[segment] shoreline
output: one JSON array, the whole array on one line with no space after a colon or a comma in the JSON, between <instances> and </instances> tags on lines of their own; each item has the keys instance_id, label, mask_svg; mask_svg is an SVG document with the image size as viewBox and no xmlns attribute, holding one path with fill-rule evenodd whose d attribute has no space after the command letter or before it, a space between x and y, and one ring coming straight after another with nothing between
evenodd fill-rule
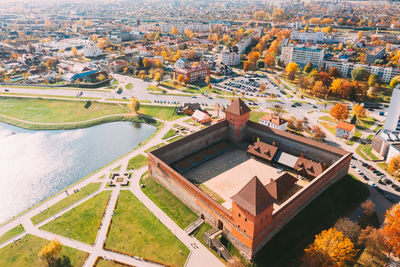
<instances>
[{"instance_id":1,"label":"shoreline","mask_svg":"<svg viewBox=\"0 0 400 267\"><path fill-rule=\"evenodd\" d=\"M44 204L55 197L63 193L67 190L76 185L82 182L92 176L103 170L117 161L148 143L164 126L164 122L154 118L152 119L156 122L153 124L141 121L135 121L140 123L146 123L156 127L156 129L151 136L150 136L131 150L95 171L80 179L43 200L29 208L12 217L4 222L0 223L0 227L4 226L25 214L33 209L38 207ZM8 124L14 126L29 130L73 130L71 129L29 129L25 128L9 123L2 121L2 119L0 116L0 121ZM103 123L99 123L95 125L87 126L86 127L72 128L75 129L86 128L110 122L117 122L115 121L108 121ZM129 121L128 119L123 121ZM148 117L144 119L149 119ZM120 119L116 121L121 121Z\"/></svg>"}]
</instances>

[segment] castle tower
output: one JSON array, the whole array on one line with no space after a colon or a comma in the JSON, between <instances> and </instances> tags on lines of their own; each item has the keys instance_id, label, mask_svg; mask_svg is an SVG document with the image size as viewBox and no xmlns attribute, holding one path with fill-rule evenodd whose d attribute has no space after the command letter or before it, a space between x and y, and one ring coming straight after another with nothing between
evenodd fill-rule
<instances>
[{"instance_id":1,"label":"castle tower","mask_svg":"<svg viewBox=\"0 0 400 267\"><path fill-rule=\"evenodd\" d=\"M259 179L255 176L235 195L232 198L232 217L240 231L232 232L236 237L250 249L249 257L253 257L252 252L257 243L255 239L271 223L273 210L274 199Z\"/></svg>"},{"instance_id":2,"label":"castle tower","mask_svg":"<svg viewBox=\"0 0 400 267\"><path fill-rule=\"evenodd\" d=\"M227 107L225 111L226 117L227 122L228 120L229 126L229 135L234 142L239 142L243 138L248 120L249 120L251 109L239 98L238 98L232 102L229 107Z\"/></svg>"}]
</instances>

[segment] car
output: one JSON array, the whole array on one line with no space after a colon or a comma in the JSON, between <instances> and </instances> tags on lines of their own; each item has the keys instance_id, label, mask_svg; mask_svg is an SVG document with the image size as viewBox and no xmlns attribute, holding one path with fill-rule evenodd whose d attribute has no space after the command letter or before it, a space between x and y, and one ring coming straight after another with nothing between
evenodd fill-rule
<instances>
[{"instance_id":1,"label":"car","mask_svg":"<svg viewBox=\"0 0 400 267\"><path fill-rule=\"evenodd\" d=\"M3 91L8 92L9 92L9 89L6 89Z\"/></svg>"},{"instance_id":2,"label":"car","mask_svg":"<svg viewBox=\"0 0 400 267\"><path fill-rule=\"evenodd\" d=\"M277 173L282 173L283 171L283 169L278 168L277 171Z\"/></svg>"},{"instance_id":3,"label":"car","mask_svg":"<svg viewBox=\"0 0 400 267\"><path fill-rule=\"evenodd\" d=\"M126 97L122 97L122 99L128 99Z\"/></svg>"},{"instance_id":4,"label":"car","mask_svg":"<svg viewBox=\"0 0 400 267\"><path fill-rule=\"evenodd\" d=\"M360 169L355 168L355 171L359 174L361 174L362 173Z\"/></svg>"},{"instance_id":5,"label":"car","mask_svg":"<svg viewBox=\"0 0 400 267\"><path fill-rule=\"evenodd\" d=\"M293 104L290 106L296 108L298 106L294 104Z\"/></svg>"},{"instance_id":6,"label":"car","mask_svg":"<svg viewBox=\"0 0 400 267\"><path fill-rule=\"evenodd\" d=\"M385 185L385 184L382 179L379 179L378 182L380 184Z\"/></svg>"},{"instance_id":7,"label":"car","mask_svg":"<svg viewBox=\"0 0 400 267\"><path fill-rule=\"evenodd\" d=\"M385 184L389 185L393 183L390 179L386 178L382 179L382 180Z\"/></svg>"},{"instance_id":8,"label":"car","mask_svg":"<svg viewBox=\"0 0 400 267\"><path fill-rule=\"evenodd\" d=\"M384 192L381 188L377 187L374 188L379 192L379 193L384 194Z\"/></svg>"},{"instance_id":9,"label":"car","mask_svg":"<svg viewBox=\"0 0 400 267\"><path fill-rule=\"evenodd\" d=\"M375 183L371 182L368 183L368 184L373 187L376 188L377 188L377 185Z\"/></svg>"},{"instance_id":10,"label":"car","mask_svg":"<svg viewBox=\"0 0 400 267\"><path fill-rule=\"evenodd\" d=\"M350 163L350 167L353 168L355 168L355 165L352 163Z\"/></svg>"},{"instance_id":11,"label":"car","mask_svg":"<svg viewBox=\"0 0 400 267\"><path fill-rule=\"evenodd\" d=\"M318 109L318 107L314 105L312 106L314 109Z\"/></svg>"}]
</instances>

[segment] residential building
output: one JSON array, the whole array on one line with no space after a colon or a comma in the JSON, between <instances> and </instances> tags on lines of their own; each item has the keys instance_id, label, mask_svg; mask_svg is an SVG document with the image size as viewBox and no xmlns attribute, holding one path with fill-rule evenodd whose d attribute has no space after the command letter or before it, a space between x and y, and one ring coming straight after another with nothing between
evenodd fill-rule
<instances>
[{"instance_id":1,"label":"residential building","mask_svg":"<svg viewBox=\"0 0 400 267\"><path fill-rule=\"evenodd\" d=\"M224 64L230 66L235 66L240 64L240 59L241 55L239 52L239 48L236 46L232 48L227 48L222 50L219 56L219 61Z\"/></svg>"},{"instance_id":2,"label":"residential building","mask_svg":"<svg viewBox=\"0 0 400 267\"><path fill-rule=\"evenodd\" d=\"M282 47L281 60L286 64L293 62L297 63L300 67L304 67L306 65L310 62L316 67L320 66L324 58L325 50L320 48L316 46L296 45L290 44L287 46Z\"/></svg>"},{"instance_id":3,"label":"residential building","mask_svg":"<svg viewBox=\"0 0 400 267\"><path fill-rule=\"evenodd\" d=\"M341 77L347 78L351 78L351 72L353 69L358 67L365 68L369 73L377 75L379 80L383 82L388 83L392 80L393 77L400 75L400 68L394 68L382 66L369 65L365 64L360 64L349 62L330 60L324 60L321 65L327 70L333 67L336 67Z\"/></svg>"},{"instance_id":4,"label":"residential building","mask_svg":"<svg viewBox=\"0 0 400 267\"><path fill-rule=\"evenodd\" d=\"M259 123L266 126L274 128L280 130L284 131L287 129L288 121L284 119L279 117L272 114L266 114L259 119Z\"/></svg>"},{"instance_id":5,"label":"residential building","mask_svg":"<svg viewBox=\"0 0 400 267\"><path fill-rule=\"evenodd\" d=\"M366 60L367 64L374 64L374 62L378 59L380 59L384 57L385 53L385 47L379 46L377 47L376 47L366 55Z\"/></svg>"},{"instance_id":6,"label":"residential building","mask_svg":"<svg viewBox=\"0 0 400 267\"><path fill-rule=\"evenodd\" d=\"M207 114L204 112L199 110L195 110L192 116L192 119L197 122L202 124L206 124L211 123L211 117Z\"/></svg>"},{"instance_id":7,"label":"residential building","mask_svg":"<svg viewBox=\"0 0 400 267\"><path fill-rule=\"evenodd\" d=\"M209 75L210 75L210 71L209 66L201 62L197 64L193 64L191 67L182 69L176 69L174 75L175 73L175 78L176 80L179 75L183 75L184 79L184 80L188 80L189 82L202 81Z\"/></svg>"},{"instance_id":8,"label":"residential building","mask_svg":"<svg viewBox=\"0 0 400 267\"><path fill-rule=\"evenodd\" d=\"M391 131L400 131L400 85L398 85L393 91L385 123L383 127L384 130Z\"/></svg>"},{"instance_id":9,"label":"residential building","mask_svg":"<svg viewBox=\"0 0 400 267\"><path fill-rule=\"evenodd\" d=\"M325 34L322 32L305 32L293 31L290 36L290 39L294 40L300 43L321 43L323 42L325 38Z\"/></svg>"},{"instance_id":10,"label":"residential building","mask_svg":"<svg viewBox=\"0 0 400 267\"><path fill-rule=\"evenodd\" d=\"M102 55L102 51L97 44L97 43L91 41L87 41L84 47L84 56L89 58L92 57L97 57Z\"/></svg>"},{"instance_id":11,"label":"residential building","mask_svg":"<svg viewBox=\"0 0 400 267\"><path fill-rule=\"evenodd\" d=\"M180 59L176 61L175 66L176 69L184 69L186 68L187 60L184 58L180 58Z\"/></svg>"},{"instance_id":12,"label":"residential building","mask_svg":"<svg viewBox=\"0 0 400 267\"><path fill-rule=\"evenodd\" d=\"M350 139L354 136L355 130L355 126L356 125L345 122L341 121L342 122L338 122L336 126L336 136L342 138L346 139Z\"/></svg>"},{"instance_id":13,"label":"residential building","mask_svg":"<svg viewBox=\"0 0 400 267\"><path fill-rule=\"evenodd\" d=\"M387 157L386 160L387 164L388 163L395 157L399 156L400 154L400 143L394 143L389 146Z\"/></svg>"}]
</instances>

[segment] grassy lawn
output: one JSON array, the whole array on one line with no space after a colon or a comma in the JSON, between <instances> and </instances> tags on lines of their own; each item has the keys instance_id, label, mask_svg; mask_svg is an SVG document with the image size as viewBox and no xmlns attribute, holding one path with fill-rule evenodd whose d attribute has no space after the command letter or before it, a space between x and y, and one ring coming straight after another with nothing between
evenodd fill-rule
<instances>
[{"instance_id":1,"label":"grassy lawn","mask_svg":"<svg viewBox=\"0 0 400 267\"><path fill-rule=\"evenodd\" d=\"M373 131L376 133L381 129L382 129L383 125L384 124L381 124L377 125Z\"/></svg>"},{"instance_id":2,"label":"grassy lawn","mask_svg":"<svg viewBox=\"0 0 400 267\"><path fill-rule=\"evenodd\" d=\"M50 242L50 241L29 234L24 236L21 240L14 244L15 243L10 244L4 248L0 249L0 266L31 266L44 267L48 266L44 259L38 258L38 254L42 248L44 246ZM63 246L60 257L61 264L57 266L83 266L84 263L88 255L89 254L66 246Z\"/></svg>"},{"instance_id":3,"label":"grassy lawn","mask_svg":"<svg viewBox=\"0 0 400 267\"><path fill-rule=\"evenodd\" d=\"M55 220L48 223L40 228L40 229L77 240L85 243L94 244L101 221L107 204L111 195L111 191L102 191L100 194L88 200L64 214Z\"/></svg>"},{"instance_id":4,"label":"grassy lawn","mask_svg":"<svg viewBox=\"0 0 400 267\"><path fill-rule=\"evenodd\" d=\"M162 140L164 140L176 135L176 134L175 130L171 129L162 137Z\"/></svg>"},{"instance_id":5,"label":"grassy lawn","mask_svg":"<svg viewBox=\"0 0 400 267\"><path fill-rule=\"evenodd\" d=\"M336 135L336 128L335 126L331 124L326 122L321 122L320 120L319 124L323 126L323 127L334 135Z\"/></svg>"},{"instance_id":6,"label":"grassy lawn","mask_svg":"<svg viewBox=\"0 0 400 267\"><path fill-rule=\"evenodd\" d=\"M95 267L123 267L128 265L118 263L118 262L107 260L102 259L104 258L99 258L96 262L94 266Z\"/></svg>"},{"instance_id":7,"label":"grassy lawn","mask_svg":"<svg viewBox=\"0 0 400 267\"><path fill-rule=\"evenodd\" d=\"M161 209L179 226L183 229L185 228L198 218L198 216L182 202L165 188L159 184L152 178L148 176L147 172L141 179L140 184L145 184L145 187L141 190Z\"/></svg>"},{"instance_id":8,"label":"grassy lawn","mask_svg":"<svg viewBox=\"0 0 400 267\"><path fill-rule=\"evenodd\" d=\"M25 230L21 223L20 225L17 226L8 231L2 235L0 237L0 244L16 236L25 231Z\"/></svg>"},{"instance_id":9,"label":"grassy lawn","mask_svg":"<svg viewBox=\"0 0 400 267\"><path fill-rule=\"evenodd\" d=\"M119 171L121 167L121 165L120 165L115 168L111 170L113 171Z\"/></svg>"},{"instance_id":10,"label":"grassy lawn","mask_svg":"<svg viewBox=\"0 0 400 267\"><path fill-rule=\"evenodd\" d=\"M379 158L372 152L372 148L370 144L368 144L363 147L363 152L371 158L371 160L379 160Z\"/></svg>"},{"instance_id":11,"label":"grassy lawn","mask_svg":"<svg viewBox=\"0 0 400 267\"><path fill-rule=\"evenodd\" d=\"M334 184L314 200L274 236L255 257L254 266L266 266L267 262L269 266L300 266L301 257L304 255L304 249L314 240L314 236L324 230L332 227L339 218L348 216L368 197L369 193L367 187L353 176L348 175ZM281 255L284 251L284 257Z\"/></svg>"},{"instance_id":12,"label":"grassy lawn","mask_svg":"<svg viewBox=\"0 0 400 267\"><path fill-rule=\"evenodd\" d=\"M261 112L251 111L250 116L250 121L256 122L258 123L260 118L266 114L268 113L264 112Z\"/></svg>"},{"instance_id":13,"label":"grassy lawn","mask_svg":"<svg viewBox=\"0 0 400 267\"><path fill-rule=\"evenodd\" d=\"M77 122L96 118L112 114L124 114L128 112L125 109L116 104L90 102L90 104L86 101L72 101L40 99L24 98L0 97L0 114L10 116L14 118L36 122L45 122L49 123L62 122Z\"/></svg>"},{"instance_id":14,"label":"grassy lawn","mask_svg":"<svg viewBox=\"0 0 400 267\"><path fill-rule=\"evenodd\" d=\"M181 135L177 136L166 141L169 143L175 142L176 141L182 138L183 138L183 136L179 136Z\"/></svg>"},{"instance_id":15,"label":"grassy lawn","mask_svg":"<svg viewBox=\"0 0 400 267\"><path fill-rule=\"evenodd\" d=\"M120 192L120 197L118 202L105 246L105 247L125 254L134 255L170 266L183 266L189 253L189 249L174 236L144 205L129 191L124 190Z\"/></svg>"},{"instance_id":16,"label":"grassy lawn","mask_svg":"<svg viewBox=\"0 0 400 267\"><path fill-rule=\"evenodd\" d=\"M127 83L129 84L126 84L125 88L128 90L132 89L133 88L133 84L131 83Z\"/></svg>"},{"instance_id":17,"label":"grassy lawn","mask_svg":"<svg viewBox=\"0 0 400 267\"><path fill-rule=\"evenodd\" d=\"M84 198L90 194L96 191L100 188L101 184L102 183L91 183L80 189L80 191L76 193L74 193L63 199L58 202L44 211L36 215L31 218L32 223L35 225L39 223L57 213L70 206L74 203Z\"/></svg>"},{"instance_id":18,"label":"grassy lawn","mask_svg":"<svg viewBox=\"0 0 400 267\"><path fill-rule=\"evenodd\" d=\"M141 114L146 115L164 120L172 121L182 117L186 115L179 115L175 113L175 107L154 106L148 105L141 105L139 111L137 111Z\"/></svg>"},{"instance_id":19,"label":"grassy lawn","mask_svg":"<svg viewBox=\"0 0 400 267\"><path fill-rule=\"evenodd\" d=\"M356 148L356 153L360 156L365 160L369 161L370 159L365 155L363 151L363 146L365 145L361 144Z\"/></svg>"},{"instance_id":20,"label":"grassy lawn","mask_svg":"<svg viewBox=\"0 0 400 267\"><path fill-rule=\"evenodd\" d=\"M147 157L142 154L140 154L134 157L129 160L127 169L130 170L138 169L146 165L147 163Z\"/></svg>"},{"instance_id":21,"label":"grassy lawn","mask_svg":"<svg viewBox=\"0 0 400 267\"><path fill-rule=\"evenodd\" d=\"M149 148L144 151L147 153L148 153L156 149L165 145L165 143L160 143L156 145Z\"/></svg>"},{"instance_id":22,"label":"grassy lawn","mask_svg":"<svg viewBox=\"0 0 400 267\"><path fill-rule=\"evenodd\" d=\"M160 88L153 85L149 85L149 87L145 90L150 91L156 91L160 92L164 91L164 90Z\"/></svg>"},{"instance_id":23,"label":"grassy lawn","mask_svg":"<svg viewBox=\"0 0 400 267\"><path fill-rule=\"evenodd\" d=\"M375 118L371 117L368 117L364 119L360 119L357 125L356 126L358 129L363 130L369 129L377 120Z\"/></svg>"},{"instance_id":24,"label":"grassy lawn","mask_svg":"<svg viewBox=\"0 0 400 267\"><path fill-rule=\"evenodd\" d=\"M220 204L224 203L226 201L223 198L213 191L203 184L199 184L199 188L204 192L210 196L216 201Z\"/></svg>"},{"instance_id":25,"label":"grassy lawn","mask_svg":"<svg viewBox=\"0 0 400 267\"><path fill-rule=\"evenodd\" d=\"M353 137L349 140L345 141L346 144L350 145L354 145L354 143L360 139L362 135L362 133L356 130Z\"/></svg>"},{"instance_id":26,"label":"grassy lawn","mask_svg":"<svg viewBox=\"0 0 400 267\"><path fill-rule=\"evenodd\" d=\"M320 120L336 123L337 121L333 118L329 116L325 115L320 117L319 116L319 120Z\"/></svg>"}]
</instances>

